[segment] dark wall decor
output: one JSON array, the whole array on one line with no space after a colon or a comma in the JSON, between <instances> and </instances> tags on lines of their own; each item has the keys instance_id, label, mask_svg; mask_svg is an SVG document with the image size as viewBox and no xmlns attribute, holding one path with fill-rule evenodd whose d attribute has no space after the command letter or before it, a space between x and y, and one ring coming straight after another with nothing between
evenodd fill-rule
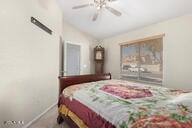
<instances>
[{"instance_id":1,"label":"dark wall decor","mask_svg":"<svg viewBox=\"0 0 192 128\"><path fill-rule=\"evenodd\" d=\"M32 23L36 25L51 35L52 35L52 30L47 27L39 21L33 17L31 17L31 23Z\"/></svg>"}]
</instances>

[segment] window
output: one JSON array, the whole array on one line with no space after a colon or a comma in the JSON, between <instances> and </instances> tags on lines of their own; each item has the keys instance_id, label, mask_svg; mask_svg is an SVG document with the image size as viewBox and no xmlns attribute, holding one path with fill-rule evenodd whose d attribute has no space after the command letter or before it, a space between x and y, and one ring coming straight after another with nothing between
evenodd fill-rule
<instances>
[{"instance_id":1,"label":"window","mask_svg":"<svg viewBox=\"0 0 192 128\"><path fill-rule=\"evenodd\" d=\"M146 82L162 84L163 68L163 38L162 40L163 35L158 35L160 36L156 36L139 40L126 43L119 44L121 45L121 77L122 79L131 80L136 80Z\"/></svg>"}]
</instances>

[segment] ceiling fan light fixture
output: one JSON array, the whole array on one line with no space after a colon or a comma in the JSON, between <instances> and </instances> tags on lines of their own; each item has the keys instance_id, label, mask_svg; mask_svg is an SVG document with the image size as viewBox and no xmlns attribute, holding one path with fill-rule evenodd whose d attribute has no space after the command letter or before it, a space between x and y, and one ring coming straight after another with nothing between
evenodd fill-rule
<instances>
[{"instance_id":1,"label":"ceiling fan light fixture","mask_svg":"<svg viewBox=\"0 0 192 128\"><path fill-rule=\"evenodd\" d=\"M99 6L96 7L98 11L99 10L102 8Z\"/></svg>"},{"instance_id":2,"label":"ceiling fan light fixture","mask_svg":"<svg viewBox=\"0 0 192 128\"><path fill-rule=\"evenodd\" d=\"M91 6L92 6L97 10L95 14L94 15L92 20L95 21L96 21L97 18L101 9L104 8L106 9L113 14L117 16L121 16L121 12L120 12L117 10L109 6L108 5L109 2L119 1L117 0L94 0L94 2L92 3L80 5L72 7L72 9L77 9L86 7Z\"/></svg>"}]
</instances>

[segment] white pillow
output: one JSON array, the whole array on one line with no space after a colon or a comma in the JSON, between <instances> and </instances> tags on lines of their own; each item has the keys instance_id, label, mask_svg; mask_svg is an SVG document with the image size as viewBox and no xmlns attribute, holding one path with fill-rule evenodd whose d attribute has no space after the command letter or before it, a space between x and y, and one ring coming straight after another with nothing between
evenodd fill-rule
<instances>
[{"instance_id":1,"label":"white pillow","mask_svg":"<svg viewBox=\"0 0 192 128\"><path fill-rule=\"evenodd\" d=\"M181 94L178 96L177 96L172 100L171 101L172 103L179 104L184 104L190 106L192 106L192 92L188 93L185 93Z\"/></svg>"}]
</instances>

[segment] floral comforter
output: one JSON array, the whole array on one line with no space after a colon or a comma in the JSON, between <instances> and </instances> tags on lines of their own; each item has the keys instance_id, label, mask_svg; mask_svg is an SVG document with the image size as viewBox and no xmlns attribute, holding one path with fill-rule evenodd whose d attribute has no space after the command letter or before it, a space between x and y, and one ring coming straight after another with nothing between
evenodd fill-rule
<instances>
[{"instance_id":1,"label":"floral comforter","mask_svg":"<svg viewBox=\"0 0 192 128\"><path fill-rule=\"evenodd\" d=\"M158 86L151 86L143 84L138 84L120 80L106 80L104 81L99 81L95 82L76 85L68 87L64 91L64 95L69 97L72 101L74 98L91 109L98 114L118 128L192 128L192 92L188 92L179 90L174 90Z\"/></svg>"}]
</instances>

